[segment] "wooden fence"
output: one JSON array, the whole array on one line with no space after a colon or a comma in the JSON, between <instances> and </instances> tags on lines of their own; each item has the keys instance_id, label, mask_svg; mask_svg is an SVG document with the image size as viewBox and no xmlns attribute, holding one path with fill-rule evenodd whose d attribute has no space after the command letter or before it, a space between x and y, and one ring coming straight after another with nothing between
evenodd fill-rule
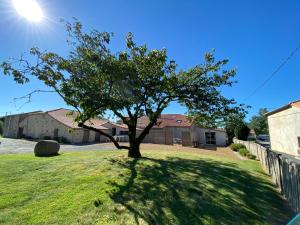
<instances>
[{"instance_id":1,"label":"wooden fence","mask_svg":"<svg viewBox=\"0 0 300 225\"><path fill-rule=\"evenodd\" d=\"M288 201L295 212L300 212L300 160L294 158L294 157L281 153L271 150L267 149L260 145L254 142L246 141L242 141L234 138L234 143L239 143L244 144L249 151L258 158L265 172L266 172L272 177L272 181L277 185L283 195Z\"/></svg>"}]
</instances>

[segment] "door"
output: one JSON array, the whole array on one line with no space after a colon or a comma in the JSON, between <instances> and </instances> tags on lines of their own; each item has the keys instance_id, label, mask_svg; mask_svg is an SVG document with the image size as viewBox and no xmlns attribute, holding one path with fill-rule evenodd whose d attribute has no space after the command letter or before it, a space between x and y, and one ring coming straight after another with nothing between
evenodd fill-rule
<instances>
[{"instance_id":1,"label":"door","mask_svg":"<svg viewBox=\"0 0 300 225\"><path fill-rule=\"evenodd\" d=\"M96 132L95 135L95 142L100 142L100 133Z\"/></svg>"},{"instance_id":2,"label":"door","mask_svg":"<svg viewBox=\"0 0 300 225\"><path fill-rule=\"evenodd\" d=\"M58 129L54 129L54 132L53 139L56 140L58 139Z\"/></svg>"},{"instance_id":3,"label":"door","mask_svg":"<svg viewBox=\"0 0 300 225\"><path fill-rule=\"evenodd\" d=\"M24 136L23 132L24 128L23 127L19 127L18 132L17 138L18 136L18 138L22 138Z\"/></svg>"},{"instance_id":4,"label":"door","mask_svg":"<svg viewBox=\"0 0 300 225\"><path fill-rule=\"evenodd\" d=\"M89 130L84 130L83 137L83 141L81 142L85 143L88 143L89 141Z\"/></svg>"},{"instance_id":5,"label":"door","mask_svg":"<svg viewBox=\"0 0 300 225\"><path fill-rule=\"evenodd\" d=\"M112 136L115 136L116 134L116 128L112 128Z\"/></svg>"}]
</instances>

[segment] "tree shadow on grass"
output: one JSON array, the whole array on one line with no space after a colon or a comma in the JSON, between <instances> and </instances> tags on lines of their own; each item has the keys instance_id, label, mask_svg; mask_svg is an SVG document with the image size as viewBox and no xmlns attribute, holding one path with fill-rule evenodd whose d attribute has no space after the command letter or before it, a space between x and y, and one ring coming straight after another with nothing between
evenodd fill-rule
<instances>
[{"instance_id":1,"label":"tree shadow on grass","mask_svg":"<svg viewBox=\"0 0 300 225\"><path fill-rule=\"evenodd\" d=\"M136 223L139 224L138 217L150 224L180 224L184 225L201 224L284 224L292 215L291 211L284 206L284 202L274 188L272 184L259 177L253 175L246 171L240 169L233 163L225 163L208 159L200 160L185 159L174 157L169 157L165 160L149 158L144 158L140 160L112 160L112 162L123 168L130 168L131 173L125 184L121 184L113 183L117 191L110 194L114 202L124 205L135 217Z\"/></svg>"}]
</instances>

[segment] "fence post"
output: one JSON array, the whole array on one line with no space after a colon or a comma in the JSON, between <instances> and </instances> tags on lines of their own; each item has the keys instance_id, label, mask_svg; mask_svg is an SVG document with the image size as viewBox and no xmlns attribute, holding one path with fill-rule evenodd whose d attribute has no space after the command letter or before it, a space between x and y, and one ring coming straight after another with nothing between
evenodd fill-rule
<instances>
[{"instance_id":1,"label":"fence post","mask_svg":"<svg viewBox=\"0 0 300 225\"><path fill-rule=\"evenodd\" d=\"M283 188L282 173L282 167L281 154L277 154L278 166L279 173L280 191L282 195L283 192Z\"/></svg>"}]
</instances>

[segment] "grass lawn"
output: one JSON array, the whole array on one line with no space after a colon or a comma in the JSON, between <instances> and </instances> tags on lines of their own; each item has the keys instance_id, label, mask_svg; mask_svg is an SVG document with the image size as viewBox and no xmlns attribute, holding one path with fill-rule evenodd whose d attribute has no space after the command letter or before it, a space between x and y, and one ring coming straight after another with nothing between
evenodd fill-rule
<instances>
[{"instance_id":1,"label":"grass lawn","mask_svg":"<svg viewBox=\"0 0 300 225\"><path fill-rule=\"evenodd\" d=\"M156 151L146 150L142 152L144 158L140 160L127 159L125 151L118 151L97 151L65 153L56 157L44 158L37 158L29 154L22 154L0 155L0 224L88 224L188 224L284 224L292 215L284 202L272 184L269 177L263 173L258 162L251 160L238 160L234 158L200 154L196 152L173 151L167 150Z\"/></svg>"}]
</instances>

